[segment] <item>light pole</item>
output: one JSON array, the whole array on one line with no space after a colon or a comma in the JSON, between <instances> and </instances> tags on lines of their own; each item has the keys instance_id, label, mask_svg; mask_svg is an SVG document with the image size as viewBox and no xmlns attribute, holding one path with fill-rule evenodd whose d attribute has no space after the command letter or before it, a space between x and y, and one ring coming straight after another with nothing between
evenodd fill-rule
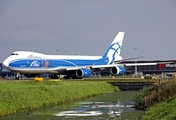
<instances>
[{"instance_id":1,"label":"light pole","mask_svg":"<svg viewBox=\"0 0 176 120\"><path fill-rule=\"evenodd\" d=\"M138 72L137 74L137 66L135 65L135 69L134 75L137 76ZM135 52L135 54L137 54L137 48L134 48ZM135 63L136 64L136 60L135 59ZM136 57L137 57L138 56L136 56Z\"/></svg>"}]
</instances>

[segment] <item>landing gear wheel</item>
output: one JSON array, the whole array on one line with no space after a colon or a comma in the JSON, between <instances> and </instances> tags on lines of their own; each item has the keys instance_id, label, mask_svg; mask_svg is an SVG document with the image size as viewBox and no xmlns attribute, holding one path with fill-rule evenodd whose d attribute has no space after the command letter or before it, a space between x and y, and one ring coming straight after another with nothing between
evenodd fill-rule
<instances>
[{"instance_id":1,"label":"landing gear wheel","mask_svg":"<svg viewBox=\"0 0 176 120\"><path fill-rule=\"evenodd\" d=\"M58 75L56 74L51 74L50 77L50 79L59 79Z\"/></svg>"}]
</instances>

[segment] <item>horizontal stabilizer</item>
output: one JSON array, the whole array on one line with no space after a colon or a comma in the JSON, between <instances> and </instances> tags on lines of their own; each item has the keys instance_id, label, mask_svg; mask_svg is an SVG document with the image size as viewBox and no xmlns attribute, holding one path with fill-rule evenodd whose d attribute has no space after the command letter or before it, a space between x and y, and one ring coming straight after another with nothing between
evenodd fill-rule
<instances>
[{"instance_id":1,"label":"horizontal stabilizer","mask_svg":"<svg viewBox=\"0 0 176 120\"><path fill-rule=\"evenodd\" d=\"M141 56L137 57L130 58L119 60L115 60L114 63L116 64L126 61L134 59L143 58L143 56Z\"/></svg>"}]
</instances>

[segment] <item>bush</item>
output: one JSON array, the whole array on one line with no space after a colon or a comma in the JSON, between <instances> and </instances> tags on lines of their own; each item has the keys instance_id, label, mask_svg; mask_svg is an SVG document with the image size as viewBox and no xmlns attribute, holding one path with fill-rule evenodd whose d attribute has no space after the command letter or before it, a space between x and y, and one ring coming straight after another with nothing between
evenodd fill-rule
<instances>
[{"instance_id":1,"label":"bush","mask_svg":"<svg viewBox=\"0 0 176 120\"><path fill-rule=\"evenodd\" d=\"M139 92L135 99L136 103L136 108L143 109L147 109L147 110L146 114L142 117L142 120L175 120L176 118L176 113L175 115L176 109L174 106L176 106L176 88L175 90L176 85L176 81L175 80L163 81L165 80L157 82L156 82L155 86L151 89L149 88L145 88L140 91Z\"/></svg>"},{"instance_id":2,"label":"bush","mask_svg":"<svg viewBox=\"0 0 176 120\"><path fill-rule=\"evenodd\" d=\"M144 109L147 107L143 104L142 100L143 102L144 97L148 95L153 88L153 86L146 87L146 86L142 88L137 94L134 99L135 103L135 108L140 109Z\"/></svg>"}]
</instances>

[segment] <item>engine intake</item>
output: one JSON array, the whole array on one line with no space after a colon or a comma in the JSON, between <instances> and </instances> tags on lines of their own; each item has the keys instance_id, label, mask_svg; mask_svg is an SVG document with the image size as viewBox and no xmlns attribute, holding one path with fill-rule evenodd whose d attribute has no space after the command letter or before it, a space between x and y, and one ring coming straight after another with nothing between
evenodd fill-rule
<instances>
[{"instance_id":1,"label":"engine intake","mask_svg":"<svg viewBox=\"0 0 176 120\"><path fill-rule=\"evenodd\" d=\"M126 71L124 67L120 66L115 66L110 69L111 74L116 75L123 75Z\"/></svg>"},{"instance_id":2,"label":"engine intake","mask_svg":"<svg viewBox=\"0 0 176 120\"><path fill-rule=\"evenodd\" d=\"M82 69L78 69L76 72L76 76L80 78L85 77L89 77L91 75L91 71L89 69L85 68L80 68Z\"/></svg>"}]
</instances>

